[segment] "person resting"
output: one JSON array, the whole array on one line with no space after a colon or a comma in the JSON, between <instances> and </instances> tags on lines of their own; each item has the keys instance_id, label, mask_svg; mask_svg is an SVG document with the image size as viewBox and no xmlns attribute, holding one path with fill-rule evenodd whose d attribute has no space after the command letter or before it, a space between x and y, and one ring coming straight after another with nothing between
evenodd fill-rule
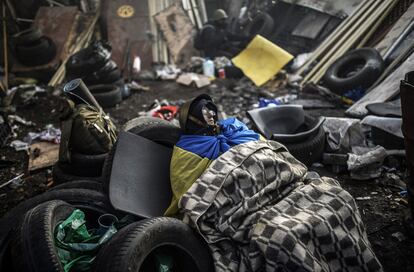
<instances>
[{"instance_id":1,"label":"person resting","mask_svg":"<svg viewBox=\"0 0 414 272\"><path fill-rule=\"evenodd\" d=\"M177 214L178 210L178 203L181 197L201 175L209 166L214 160L234 146L252 141L256 141L260 139L260 135L253 131L248 129L247 126L236 118L230 118L218 121L217 107L210 96L206 94L202 94L191 100L186 102L180 109L180 125L183 133L179 140L174 147L170 167L170 181L173 194L171 204L165 212L165 216L172 216Z\"/></svg>"}]
</instances>

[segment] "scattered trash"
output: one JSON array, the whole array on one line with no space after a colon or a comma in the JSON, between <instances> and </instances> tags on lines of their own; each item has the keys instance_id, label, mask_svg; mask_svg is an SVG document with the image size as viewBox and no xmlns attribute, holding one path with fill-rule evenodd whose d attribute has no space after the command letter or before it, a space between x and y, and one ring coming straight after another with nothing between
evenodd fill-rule
<instances>
[{"instance_id":1,"label":"scattered trash","mask_svg":"<svg viewBox=\"0 0 414 272\"><path fill-rule=\"evenodd\" d=\"M210 79L214 79L215 75L215 65L213 61L209 59L206 59L203 64L203 75L207 76Z\"/></svg>"},{"instance_id":2,"label":"scattered trash","mask_svg":"<svg viewBox=\"0 0 414 272\"><path fill-rule=\"evenodd\" d=\"M17 152L22 151L28 151L30 146L27 142L24 142L20 140L15 140L10 143L10 147L14 148Z\"/></svg>"},{"instance_id":3,"label":"scattered trash","mask_svg":"<svg viewBox=\"0 0 414 272\"><path fill-rule=\"evenodd\" d=\"M156 77L162 80L175 80L181 72L181 69L177 68L175 65L163 65L165 66L161 66L157 67L155 71Z\"/></svg>"},{"instance_id":4,"label":"scattered trash","mask_svg":"<svg viewBox=\"0 0 414 272\"><path fill-rule=\"evenodd\" d=\"M365 147L367 146L364 131L358 119L342 118L327 117L325 121L323 126L328 135L327 136L327 141L328 151L332 152L345 154L351 152L352 147L360 146Z\"/></svg>"},{"instance_id":5,"label":"scattered trash","mask_svg":"<svg viewBox=\"0 0 414 272\"><path fill-rule=\"evenodd\" d=\"M169 105L165 106L162 106L151 115L154 117L160 118L165 120L170 121L176 117L178 113L178 107Z\"/></svg>"},{"instance_id":6,"label":"scattered trash","mask_svg":"<svg viewBox=\"0 0 414 272\"><path fill-rule=\"evenodd\" d=\"M371 200L371 197L367 196L365 197L356 197L355 199L360 201Z\"/></svg>"},{"instance_id":7,"label":"scattered trash","mask_svg":"<svg viewBox=\"0 0 414 272\"><path fill-rule=\"evenodd\" d=\"M40 87L37 85L31 85L27 84L29 85L21 85L17 87L20 89L24 89L24 92L19 96L23 99L22 103L25 104L27 103L34 98L36 94L40 93L44 93L46 91L45 89Z\"/></svg>"},{"instance_id":8,"label":"scattered trash","mask_svg":"<svg viewBox=\"0 0 414 272\"><path fill-rule=\"evenodd\" d=\"M303 66L312 55L312 53L303 53L298 55L297 55L294 60L293 63L290 68L293 72L298 70L299 68Z\"/></svg>"},{"instance_id":9,"label":"scattered trash","mask_svg":"<svg viewBox=\"0 0 414 272\"><path fill-rule=\"evenodd\" d=\"M358 180L365 180L374 178L378 178L382 173L381 168L384 160L387 155L385 148L378 146L374 148L358 147L352 147L352 151L349 155L347 163L351 178Z\"/></svg>"},{"instance_id":10,"label":"scattered trash","mask_svg":"<svg viewBox=\"0 0 414 272\"><path fill-rule=\"evenodd\" d=\"M27 126L35 126L35 123L31 121L28 121L21 117L16 115L8 115L8 119L13 123L17 123Z\"/></svg>"},{"instance_id":11,"label":"scattered trash","mask_svg":"<svg viewBox=\"0 0 414 272\"><path fill-rule=\"evenodd\" d=\"M397 240L399 242L401 242L405 240L406 238L404 234L400 232L396 232L390 235Z\"/></svg>"},{"instance_id":12,"label":"scattered trash","mask_svg":"<svg viewBox=\"0 0 414 272\"><path fill-rule=\"evenodd\" d=\"M93 261L96 256L96 250L108 241L117 231L114 225L115 221L108 225L102 225L102 216L97 220L101 219L100 224L100 228L93 230L86 228L86 222L85 215L80 209L75 209L69 217L57 226L54 238L59 258L64 268L64 271L90 271ZM115 216L112 215L117 220Z\"/></svg>"},{"instance_id":13,"label":"scattered trash","mask_svg":"<svg viewBox=\"0 0 414 272\"><path fill-rule=\"evenodd\" d=\"M226 67L233 66L233 63L226 57L216 57L214 60L214 65L217 70L218 70L222 69Z\"/></svg>"},{"instance_id":14,"label":"scattered trash","mask_svg":"<svg viewBox=\"0 0 414 272\"><path fill-rule=\"evenodd\" d=\"M211 84L210 79L208 76L196 74L194 73L185 73L181 75L180 75L176 81L177 83L189 86L194 83L197 88L202 88Z\"/></svg>"},{"instance_id":15,"label":"scattered trash","mask_svg":"<svg viewBox=\"0 0 414 272\"><path fill-rule=\"evenodd\" d=\"M276 106L281 105L288 104L297 99L297 95L292 94L288 94L288 95L278 97L273 99L269 99L263 98L264 97L259 98L259 108L261 108L271 106Z\"/></svg>"},{"instance_id":16,"label":"scattered trash","mask_svg":"<svg viewBox=\"0 0 414 272\"><path fill-rule=\"evenodd\" d=\"M10 185L12 188L16 188L22 185L24 182L22 178L24 175L25 174L20 174L12 179L0 185L0 189L5 187L6 186Z\"/></svg>"},{"instance_id":17,"label":"scattered trash","mask_svg":"<svg viewBox=\"0 0 414 272\"><path fill-rule=\"evenodd\" d=\"M125 84L127 86L131 89L129 90L138 91L149 91L151 90L150 87L142 85L136 82L137 81L132 81L131 83Z\"/></svg>"},{"instance_id":18,"label":"scattered trash","mask_svg":"<svg viewBox=\"0 0 414 272\"><path fill-rule=\"evenodd\" d=\"M50 124L46 126L44 131L37 133L33 132L29 132L27 136L23 140L29 144L30 144L39 139L39 140L44 141L51 142L55 144L60 144L61 130L54 127L54 126Z\"/></svg>"}]
</instances>

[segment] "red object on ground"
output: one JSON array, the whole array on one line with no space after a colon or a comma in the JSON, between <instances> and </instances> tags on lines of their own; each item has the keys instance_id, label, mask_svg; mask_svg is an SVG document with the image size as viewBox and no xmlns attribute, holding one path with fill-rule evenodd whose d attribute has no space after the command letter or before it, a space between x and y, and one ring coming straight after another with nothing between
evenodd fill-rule
<instances>
[{"instance_id":1,"label":"red object on ground","mask_svg":"<svg viewBox=\"0 0 414 272\"><path fill-rule=\"evenodd\" d=\"M152 116L155 117L160 118L165 120L170 121L175 118L178 112L178 107L169 105L170 106L163 106L158 110L154 112Z\"/></svg>"}]
</instances>

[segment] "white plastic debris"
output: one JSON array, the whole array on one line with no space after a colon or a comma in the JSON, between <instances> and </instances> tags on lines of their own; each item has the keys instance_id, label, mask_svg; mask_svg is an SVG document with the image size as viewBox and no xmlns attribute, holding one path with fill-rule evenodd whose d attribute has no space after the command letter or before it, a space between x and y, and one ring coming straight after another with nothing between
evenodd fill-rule
<instances>
[{"instance_id":1,"label":"white plastic debris","mask_svg":"<svg viewBox=\"0 0 414 272\"><path fill-rule=\"evenodd\" d=\"M355 199L360 201L371 200L371 197L367 196L365 197L356 197Z\"/></svg>"},{"instance_id":2,"label":"white plastic debris","mask_svg":"<svg viewBox=\"0 0 414 272\"><path fill-rule=\"evenodd\" d=\"M174 65L166 65L156 70L156 77L161 79L164 80L175 80L181 72L181 69L178 68Z\"/></svg>"},{"instance_id":3,"label":"white plastic debris","mask_svg":"<svg viewBox=\"0 0 414 272\"><path fill-rule=\"evenodd\" d=\"M383 164L383 162L387 155L386 149L381 146L377 146L373 148L359 147L352 147L352 153L349 153L347 164L350 174L351 178L359 180L364 180L376 178L380 177L382 174L381 168Z\"/></svg>"},{"instance_id":4,"label":"white plastic debris","mask_svg":"<svg viewBox=\"0 0 414 272\"><path fill-rule=\"evenodd\" d=\"M61 134L61 130L54 127L52 127L54 126L50 124L46 126L44 131L37 133L33 132L29 132L27 136L24 139L24 141L30 144L34 142L34 140L38 140L50 142L57 144L61 143L60 142Z\"/></svg>"},{"instance_id":5,"label":"white plastic debris","mask_svg":"<svg viewBox=\"0 0 414 272\"><path fill-rule=\"evenodd\" d=\"M366 147L366 138L362 127L360 123L359 119L327 117L323 125L324 130L328 133L327 137L328 151L338 153L349 153L353 147L358 146Z\"/></svg>"},{"instance_id":6,"label":"white plastic debris","mask_svg":"<svg viewBox=\"0 0 414 272\"><path fill-rule=\"evenodd\" d=\"M0 189L8 185L13 188L16 188L20 186L24 183L24 180L21 178L25 175L24 174L20 174L12 179L0 185Z\"/></svg>"},{"instance_id":7,"label":"white plastic debris","mask_svg":"<svg viewBox=\"0 0 414 272\"><path fill-rule=\"evenodd\" d=\"M30 146L29 144L20 140L15 140L11 142L10 145L12 147L18 152L21 151L28 151Z\"/></svg>"},{"instance_id":8,"label":"white plastic debris","mask_svg":"<svg viewBox=\"0 0 414 272\"><path fill-rule=\"evenodd\" d=\"M10 122L14 124L14 123L18 123L26 126L35 126L35 123L31 121L28 121L21 117L17 115L8 115L8 119Z\"/></svg>"}]
</instances>

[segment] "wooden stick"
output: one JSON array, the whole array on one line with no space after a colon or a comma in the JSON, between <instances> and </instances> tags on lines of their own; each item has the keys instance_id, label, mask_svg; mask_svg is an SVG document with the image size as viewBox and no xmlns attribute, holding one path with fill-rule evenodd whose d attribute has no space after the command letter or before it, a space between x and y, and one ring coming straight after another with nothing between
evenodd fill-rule
<instances>
[{"instance_id":1,"label":"wooden stick","mask_svg":"<svg viewBox=\"0 0 414 272\"><path fill-rule=\"evenodd\" d=\"M396 5L399 2L397 1L392 1L389 7L384 11L379 19L377 19L376 23L364 37L357 46L356 48L361 48L361 47L365 46L368 41L377 30L382 23L385 19L390 13Z\"/></svg>"}]
</instances>

